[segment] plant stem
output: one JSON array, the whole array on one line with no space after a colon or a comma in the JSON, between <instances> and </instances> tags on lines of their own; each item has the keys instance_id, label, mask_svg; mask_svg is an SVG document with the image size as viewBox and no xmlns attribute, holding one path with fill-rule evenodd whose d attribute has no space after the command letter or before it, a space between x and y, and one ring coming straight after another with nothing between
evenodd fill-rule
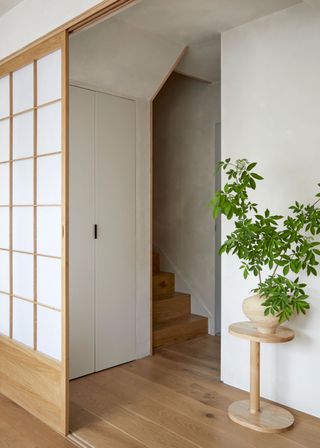
<instances>
[{"instance_id":1,"label":"plant stem","mask_svg":"<svg viewBox=\"0 0 320 448\"><path fill-rule=\"evenodd\" d=\"M316 204L317 206L317 204L320 200L320 198L316 200L312 205L312 207L315 207Z\"/></svg>"},{"instance_id":2,"label":"plant stem","mask_svg":"<svg viewBox=\"0 0 320 448\"><path fill-rule=\"evenodd\" d=\"M276 265L276 266L273 272L271 277L274 278L275 275L279 266L280 265Z\"/></svg>"}]
</instances>

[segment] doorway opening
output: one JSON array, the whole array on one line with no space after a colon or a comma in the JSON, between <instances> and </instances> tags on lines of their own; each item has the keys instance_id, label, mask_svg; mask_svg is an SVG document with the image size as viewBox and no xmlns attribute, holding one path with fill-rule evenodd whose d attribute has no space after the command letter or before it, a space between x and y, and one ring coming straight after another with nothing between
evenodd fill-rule
<instances>
[{"instance_id":1,"label":"doorway opening","mask_svg":"<svg viewBox=\"0 0 320 448\"><path fill-rule=\"evenodd\" d=\"M219 120L219 83L193 78L182 68L187 49L184 43L168 44L162 37L133 26L120 14L71 36L70 41L70 367L71 429L73 436L85 439L93 410L88 400L95 396L98 403L107 394L111 410L119 409L118 392L111 398L109 375L120 375L136 362L145 363L154 348L161 349L155 355L155 359L175 353L172 344L183 343L175 349L193 353L192 357L211 348L216 357L220 345L207 334L214 335L214 227L208 205L214 190L215 142L215 125ZM158 319L157 325L165 327L169 334L153 345L155 329L151 319L156 314ZM169 295L162 292L162 275L176 278L169 285ZM173 334L170 326L176 318L180 335ZM154 288L158 286L161 300L154 301ZM174 317L162 306L167 302L171 314L172 306L169 300L173 302ZM152 275L157 262L161 263L161 272ZM180 270L168 265L172 255L175 267L183 266ZM184 362L191 367L193 361L186 356ZM152 281L157 275L160 279L157 285ZM169 365L166 376L173 374ZM166 350L169 343L173 352ZM122 368L118 373L111 368ZM100 377L102 384L95 384Z\"/></svg>"},{"instance_id":2,"label":"doorway opening","mask_svg":"<svg viewBox=\"0 0 320 448\"><path fill-rule=\"evenodd\" d=\"M215 262L219 264L221 260L215 258L215 231L208 204L215 188L214 168L217 160L216 147L219 129L216 124L220 122L220 82L211 83L195 79L173 72L165 83L153 102L153 348L205 335L221 331L215 327Z\"/></svg>"},{"instance_id":3,"label":"doorway opening","mask_svg":"<svg viewBox=\"0 0 320 448\"><path fill-rule=\"evenodd\" d=\"M145 35L116 16L74 35L70 40L70 376L72 380L70 390L71 429L73 436L92 443L88 433L91 426L92 398L98 403L108 395L109 411L122 411L120 391L125 387L121 383L133 380L125 371L137 362L149 370L147 358L156 347L155 359L162 363L165 356L180 356L174 353L190 352L183 361L190 368L211 349L214 357L209 363L219 377L218 357L219 341L208 335L208 321L210 334L214 335L214 227L208 205L214 190L215 142L215 125L219 120L219 84L192 78L174 71L183 60L186 50L185 45L176 45L174 51L155 36L146 40ZM157 324L168 333L155 344L152 316L157 316ZM184 260L181 271L171 268L165 255L168 247L177 267ZM114 395L111 390L110 375L116 375L119 387ZM163 277L177 278L168 285L169 289L163 295ZM168 377L177 373L170 364L163 374ZM155 50L162 63L155 61L146 66ZM161 300L154 300L154 289L158 286ZM178 336L170 327L174 319L178 327ZM115 50L115 37L121 32L122 38ZM161 260L161 269L170 273L154 272ZM189 274L186 281L182 275L185 270ZM158 276L160 280L152 285L152 279ZM163 246L162 238L169 243Z\"/></svg>"}]
</instances>

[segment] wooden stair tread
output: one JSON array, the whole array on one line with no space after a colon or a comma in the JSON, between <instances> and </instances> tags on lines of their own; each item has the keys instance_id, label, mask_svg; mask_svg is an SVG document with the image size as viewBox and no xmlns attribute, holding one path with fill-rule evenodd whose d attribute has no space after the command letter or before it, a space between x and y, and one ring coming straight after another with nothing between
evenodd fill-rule
<instances>
[{"instance_id":1,"label":"wooden stair tread","mask_svg":"<svg viewBox=\"0 0 320 448\"><path fill-rule=\"evenodd\" d=\"M164 271L160 271L158 272L154 274L153 273L153 277L161 276L170 275L174 275L173 273Z\"/></svg>"},{"instance_id":2,"label":"wooden stair tread","mask_svg":"<svg viewBox=\"0 0 320 448\"><path fill-rule=\"evenodd\" d=\"M159 323L168 321L176 318L188 316L191 312L191 298L190 294L176 292L169 297L162 297L157 299L153 301L153 308L152 312L153 316L153 323L154 325Z\"/></svg>"},{"instance_id":3,"label":"wooden stair tread","mask_svg":"<svg viewBox=\"0 0 320 448\"><path fill-rule=\"evenodd\" d=\"M154 325L154 330L157 331L168 328L181 325L185 325L186 323L190 323L203 320L207 321L207 317L193 314L189 314L188 316L169 320L169 321L157 324Z\"/></svg>"},{"instance_id":4,"label":"wooden stair tread","mask_svg":"<svg viewBox=\"0 0 320 448\"><path fill-rule=\"evenodd\" d=\"M182 293L175 291L171 296L167 297L162 297L158 299L157 298L157 302L162 302L167 301L171 299L174 299L180 297L190 297L190 294L186 293Z\"/></svg>"},{"instance_id":5,"label":"wooden stair tread","mask_svg":"<svg viewBox=\"0 0 320 448\"><path fill-rule=\"evenodd\" d=\"M153 348L156 348L190 339L207 334L208 332L208 318L192 314L189 315L157 324L154 324L153 333Z\"/></svg>"}]
</instances>

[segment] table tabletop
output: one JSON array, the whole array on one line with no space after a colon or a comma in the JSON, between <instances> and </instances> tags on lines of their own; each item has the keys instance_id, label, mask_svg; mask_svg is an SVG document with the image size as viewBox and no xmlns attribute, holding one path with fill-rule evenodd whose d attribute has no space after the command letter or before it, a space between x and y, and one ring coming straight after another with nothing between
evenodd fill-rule
<instances>
[{"instance_id":1,"label":"table tabletop","mask_svg":"<svg viewBox=\"0 0 320 448\"><path fill-rule=\"evenodd\" d=\"M258 331L253 322L245 321L247 322L240 322L234 323L229 326L229 333L232 335L255 342L272 343L281 343L288 342L294 339L295 335L294 331L286 327L279 326L274 334L265 334Z\"/></svg>"}]
</instances>

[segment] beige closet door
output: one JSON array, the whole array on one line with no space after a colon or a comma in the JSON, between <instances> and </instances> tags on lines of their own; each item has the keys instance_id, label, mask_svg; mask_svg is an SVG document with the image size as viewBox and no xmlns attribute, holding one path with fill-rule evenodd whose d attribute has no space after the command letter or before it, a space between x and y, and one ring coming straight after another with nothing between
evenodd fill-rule
<instances>
[{"instance_id":1,"label":"beige closet door","mask_svg":"<svg viewBox=\"0 0 320 448\"><path fill-rule=\"evenodd\" d=\"M43 42L0 66L0 290L0 392L14 401L61 433L68 433L68 364L67 297L68 293L67 250L67 90L67 37L64 32Z\"/></svg>"},{"instance_id":2,"label":"beige closet door","mask_svg":"<svg viewBox=\"0 0 320 448\"><path fill-rule=\"evenodd\" d=\"M135 359L136 342L135 337L135 262L135 242L136 238L135 225L135 139L135 102L130 100L108 94L96 93L95 103L95 220L98 227L95 243L95 252L96 256L95 269L95 368L96 372Z\"/></svg>"},{"instance_id":3,"label":"beige closet door","mask_svg":"<svg viewBox=\"0 0 320 448\"><path fill-rule=\"evenodd\" d=\"M94 272L95 268L94 211L95 207L94 192L94 149L95 137L94 133L95 101L95 92L86 89L70 86L70 181L69 185L70 193L70 251L69 255L70 265L70 378L72 379L92 373L95 369L95 297Z\"/></svg>"}]
</instances>

